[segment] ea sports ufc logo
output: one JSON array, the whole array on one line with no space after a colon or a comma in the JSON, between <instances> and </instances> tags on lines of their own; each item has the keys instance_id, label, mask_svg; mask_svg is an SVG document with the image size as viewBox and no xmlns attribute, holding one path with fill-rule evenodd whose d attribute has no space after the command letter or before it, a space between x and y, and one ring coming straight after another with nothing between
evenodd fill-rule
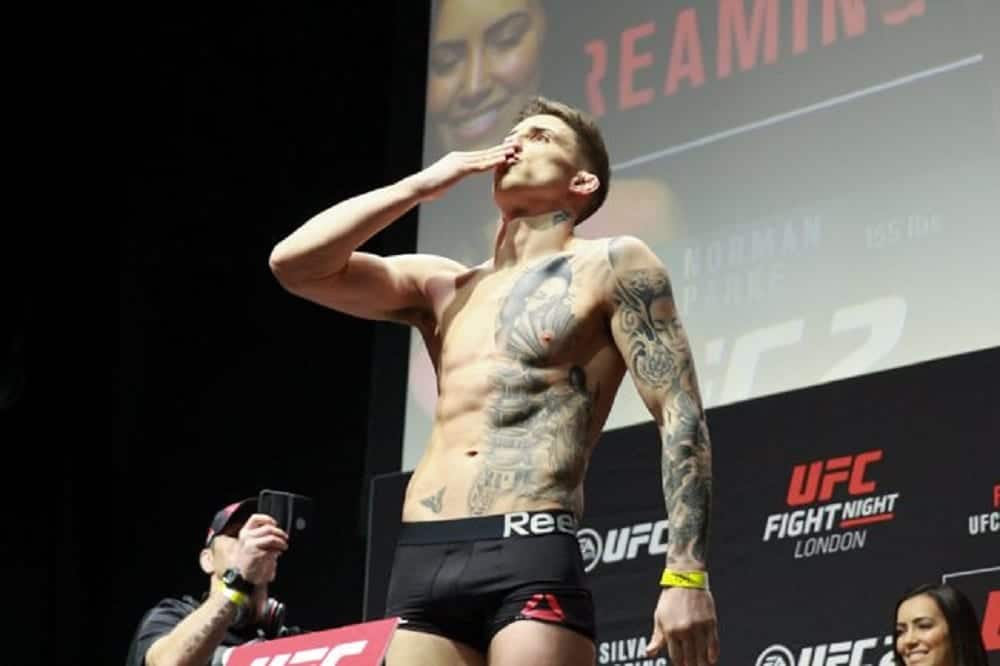
<instances>
[{"instance_id":1,"label":"ea sports ufc logo","mask_svg":"<svg viewBox=\"0 0 1000 666\"><path fill-rule=\"evenodd\" d=\"M843 456L805 464L796 465L793 470L788 490L787 499L788 506L800 506L830 499L838 485L846 484L848 493L853 496L872 493L876 487L876 481L866 480L867 466L883 458L883 450L872 450L851 456Z\"/></svg>"}]
</instances>

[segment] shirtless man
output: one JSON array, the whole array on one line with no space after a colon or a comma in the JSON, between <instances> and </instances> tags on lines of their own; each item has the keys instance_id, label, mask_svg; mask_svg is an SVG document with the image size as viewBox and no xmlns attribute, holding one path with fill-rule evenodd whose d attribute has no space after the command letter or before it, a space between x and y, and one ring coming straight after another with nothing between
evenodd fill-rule
<instances>
[{"instance_id":1,"label":"shirtless man","mask_svg":"<svg viewBox=\"0 0 1000 666\"><path fill-rule=\"evenodd\" d=\"M348 199L316 215L275 247L269 262L280 283L294 294L353 316L411 324L422 334L438 375L439 398L430 442L408 485L386 613L403 618L388 651L388 665L488 664L498 666L540 664L592 664L595 660L593 607L574 533L583 509L583 483L588 463L625 371L629 372L661 431L663 487L670 524L666 566L647 654L667 652L675 666L701 666L718 660L716 612L705 574L711 494L711 446L689 346L674 304L666 269L644 243L632 237L595 240L576 239L572 229L602 205L609 184L608 155L594 121L568 106L539 98L528 104L503 144L482 150L450 153L429 167L394 184ZM423 255L376 256L356 251L364 242L418 204L442 196L456 181L480 173L493 173L493 195L500 212L493 257L472 268L443 257Z\"/></svg>"}]
</instances>

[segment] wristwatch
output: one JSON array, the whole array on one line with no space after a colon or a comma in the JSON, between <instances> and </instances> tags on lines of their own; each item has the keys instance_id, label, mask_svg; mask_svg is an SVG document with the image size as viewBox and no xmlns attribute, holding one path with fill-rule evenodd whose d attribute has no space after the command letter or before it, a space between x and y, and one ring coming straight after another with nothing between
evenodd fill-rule
<instances>
[{"instance_id":1,"label":"wristwatch","mask_svg":"<svg viewBox=\"0 0 1000 666\"><path fill-rule=\"evenodd\" d=\"M239 571L234 568L229 568L222 574L221 579L223 586L223 594L235 605L236 611L232 626L241 627L248 621L252 614L251 609L251 596L254 588L253 584L243 578Z\"/></svg>"},{"instance_id":2,"label":"wristwatch","mask_svg":"<svg viewBox=\"0 0 1000 666\"><path fill-rule=\"evenodd\" d=\"M234 568L229 568L222 574L221 579L224 585L229 588L248 596L252 595L255 586L243 577L238 569Z\"/></svg>"}]
</instances>

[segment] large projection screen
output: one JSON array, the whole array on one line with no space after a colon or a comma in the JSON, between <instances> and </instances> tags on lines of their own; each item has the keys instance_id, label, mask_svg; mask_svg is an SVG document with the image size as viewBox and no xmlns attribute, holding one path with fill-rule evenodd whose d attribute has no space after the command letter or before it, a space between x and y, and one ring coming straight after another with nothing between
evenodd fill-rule
<instances>
[{"instance_id":1,"label":"large projection screen","mask_svg":"<svg viewBox=\"0 0 1000 666\"><path fill-rule=\"evenodd\" d=\"M576 230L587 238L629 234L643 239L665 262L692 343L706 407L716 406L984 348L1000 344L1000 79L997 5L991 0L623 0L612 2L513 0L444 0L434 3L431 17L424 164L430 164L447 152L498 144L526 99L539 93L592 112L605 134L613 166L610 194L603 209ZM489 257L497 219L488 177L469 179L419 212L418 251L446 255L471 266ZM413 469L428 439L436 395L434 373L419 335L412 335L402 470ZM650 419L630 380L624 381L605 428L610 430Z\"/></svg>"}]
</instances>

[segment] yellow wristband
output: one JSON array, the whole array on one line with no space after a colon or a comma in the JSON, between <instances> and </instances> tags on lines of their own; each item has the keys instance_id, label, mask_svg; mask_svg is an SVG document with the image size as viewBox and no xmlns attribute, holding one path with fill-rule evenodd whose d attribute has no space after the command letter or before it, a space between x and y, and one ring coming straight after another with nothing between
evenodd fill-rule
<instances>
[{"instance_id":1,"label":"yellow wristband","mask_svg":"<svg viewBox=\"0 0 1000 666\"><path fill-rule=\"evenodd\" d=\"M223 594L238 607L243 608L247 606L249 602L249 596L239 591L224 585L222 587Z\"/></svg>"},{"instance_id":2,"label":"yellow wristband","mask_svg":"<svg viewBox=\"0 0 1000 666\"><path fill-rule=\"evenodd\" d=\"M660 580L660 585L664 587L678 587L708 590L709 583L708 578L708 573L701 571L675 571L668 569L664 569L662 576Z\"/></svg>"}]
</instances>

